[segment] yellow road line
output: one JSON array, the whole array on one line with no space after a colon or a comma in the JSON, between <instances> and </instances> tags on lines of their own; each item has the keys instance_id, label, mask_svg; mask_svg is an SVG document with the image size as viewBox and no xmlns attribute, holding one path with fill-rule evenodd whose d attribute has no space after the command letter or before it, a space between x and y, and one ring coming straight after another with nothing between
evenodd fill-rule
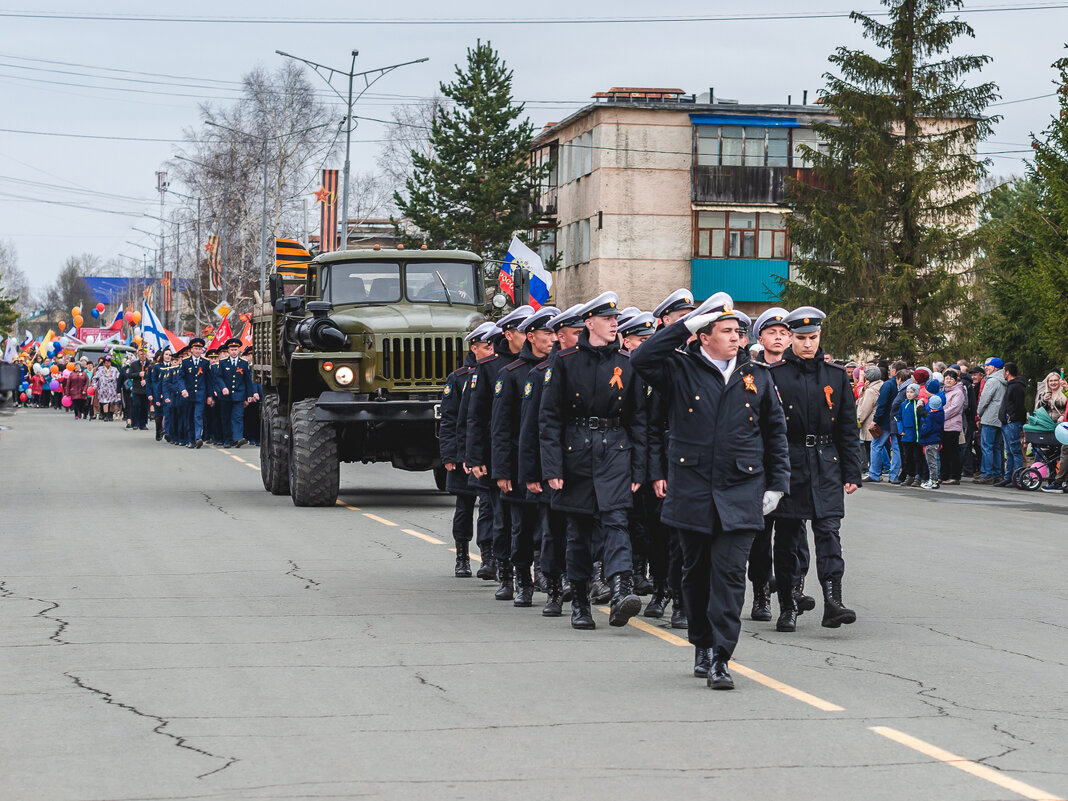
<instances>
[{"instance_id":1,"label":"yellow road line","mask_svg":"<svg viewBox=\"0 0 1068 801\"><path fill-rule=\"evenodd\" d=\"M420 532L410 529L402 529L403 532L433 544L444 545L444 541L438 539Z\"/></svg>"},{"instance_id":2,"label":"yellow road line","mask_svg":"<svg viewBox=\"0 0 1068 801\"><path fill-rule=\"evenodd\" d=\"M337 505L347 509L354 511L360 511L359 507L352 506L341 501L337 499L336 504Z\"/></svg>"},{"instance_id":3,"label":"yellow road line","mask_svg":"<svg viewBox=\"0 0 1068 801\"><path fill-rule=\"evenodd\" d=\"M384 518L378 516L371 513L363 513L364 516L376 521L384 525L391 526L397 526L397 524Z\"/></svg>"},{"instance_id":4,"label":"yellow road line","mask_svg":"<svg viewBox=\"0 0 1068 801\"><path fill-rule=\"evenodd\" d=\"M798 689L772 678L732 660L730 664L732 670L741 675L794 699L800 701L823 711L835 712L844 711L844 708ZM629 625L671 644L678 646L691 646L687 640L660 627L632 617L628 622ZM604 607L598 608L606 614L610 612L610 608Z\"/></svg>"},{"instance_id":5,"label":"yellow road line","mask_svg":"<svg viewBox=\"0 0 1068 801\"><path fill-rule=\"evenodd\" d=\"M974 762L892 728L876 726L869 727L871 731L937 760L1034 801L1065 801L1064 799L1028 784L1009 777L997 770Z\"/></svg>"},{"instance_id":6,"label":"yellow road line","mask_svg":"<svg viewBox=\"0 0 1068 801\"><path fill-rule=\"evenodd\" d=\"M258 471L262 469L260 467L249 462L243 462L246 466Z\"/></svg>"}]
</instances>

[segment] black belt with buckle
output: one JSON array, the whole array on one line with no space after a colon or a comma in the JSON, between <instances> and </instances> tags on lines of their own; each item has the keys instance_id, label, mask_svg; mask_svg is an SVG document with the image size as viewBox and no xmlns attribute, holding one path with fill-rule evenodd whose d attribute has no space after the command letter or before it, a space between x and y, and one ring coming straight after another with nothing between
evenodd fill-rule
<instances>
[{"instance_id":1,"label":"black belt with buckle","mask_svg":"<svg viewBox=\"0 0 1068 801\"><path fill-rule=\"evenodd\" d=\"M802 445L809 448L834 444L834 438L828 435L819 435L809 434L800 439L788 439L789 444Z\"/></svg>"},{"instance_id":2,"label":"black belt with buckle","mask_svg":"<svg viewBox=\"0 0 1068 801\"><path fill-rule=\"evenodd\" d=\"M568 424L586 428L594 431L598 430L620 428L622 425L622 417L607 418L595 417L587 418L573 418Z\"/></svg>"}]
</instances>

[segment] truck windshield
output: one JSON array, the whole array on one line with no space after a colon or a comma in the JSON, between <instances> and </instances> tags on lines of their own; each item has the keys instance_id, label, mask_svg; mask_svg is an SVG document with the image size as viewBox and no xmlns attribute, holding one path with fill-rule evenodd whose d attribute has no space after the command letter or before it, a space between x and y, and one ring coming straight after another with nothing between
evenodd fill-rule
<instances>
[{"instance_id":1,"label":"truck windshield","mask_svg":"<svg viewBox=\"0 0 1068 801\"><path fill-rule=\"evenodd\" d=\"M479 302L477 289L478 273L478 265L467 262L412 262L407 263L405 270L406 276L406 297L411 302L475 305Z\"/></svg>"},{"instance_id":2,"label":"truck windshield","mask_svg":"<svg viewBox=\"0 0 1068 801\"><path fill-rule=\"evenodd\" d=\"M324 294L334 305L368 303L390 303L400 301L401 295L400 264L395 262L355 262L332 265L328 272L324 270L324 281L327 285Z\"/></svg>"}]
</instances>

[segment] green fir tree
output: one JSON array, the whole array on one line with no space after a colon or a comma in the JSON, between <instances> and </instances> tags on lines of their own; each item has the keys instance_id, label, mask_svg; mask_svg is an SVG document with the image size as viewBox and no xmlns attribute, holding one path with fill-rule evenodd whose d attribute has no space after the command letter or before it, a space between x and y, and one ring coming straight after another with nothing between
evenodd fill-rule
<instances>
[{"instance_id":1,"label":"green fir tree","mask_svg":"<svg viewBox=\"0 0 1068 801\"><path fill-rule=\"evenodd\" d=\"M3 284L3 276L0 274L0 347L2 347L2 341L8 333L14 333L14 326L19 316L15 308L18 298L8 296Z\"/></svg>"},{"instance_id":2,"label":"green fir tree","mask_svg":"<svg viewBox=\"0 0 1068 801\"><path fill-rule=\"evenodd\" d=\"M883 0L889 11L885 23L858 12L850 15L882 52L880 56L840 46L830 58L842 75L827 74L821 99L836 121L813 124L822 147L807 150L813 166L809 179L790 183L794 213L788 220L797 273L783 288L787 303L816 305L831 316L824 336L828 348L836 353L871 352L910 361L945 351L965 297L962 275L975 252L976 238L971 226L978 200L976 187L987 166L975 158L976 143L989 135L996 118L982 116L984 108L996 97L993 83L967 87L964 77L989 61L987 56L947 55L957 37L974 35L969 25L945 12L962 8L962 0Z\"/></svg>"},{"instance_id":3,"label":"green fir tree","mask_svg":"<svg viewBox=\"0 0 1068 801\"><path fill-rule=\"evenodd\" d=\"M512 74L489 43L478 42L474 48L468 48L466 68L456 65L454 82L440 85L440 91L449 101L434 118L430 136L432 151L429 156L412 151L413 172L406 182L407 199L395 192L394 199L400 213L425 234L430 246L467 249L491 259L502 259L514 234L533 227L532 193L542 173L531 166L530 149L534 134L533 125L523 117L524 105L512 101Z\"/></svg>"}]
</instances>

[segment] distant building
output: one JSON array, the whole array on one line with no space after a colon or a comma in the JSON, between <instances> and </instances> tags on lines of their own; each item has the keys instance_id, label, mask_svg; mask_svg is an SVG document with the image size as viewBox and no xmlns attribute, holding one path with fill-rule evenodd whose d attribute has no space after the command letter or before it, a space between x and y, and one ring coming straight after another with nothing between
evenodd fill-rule
<instances>
[{"instance_id":1,"label":"distant building","mask_svg":"<svg viewBox=\"0 0 1068 801\"><path fill-rule=\"evenodd\" d=\"M395 233L393 222L388 218L371 218L361 220L349 219L348 231L347 250L372 250L376 245L384 248L394 248L400 239ZM313 252L318 253L321 239L319 235L309 235L309 243Z\"/></svg>"},{"instance_id":2,"label":"distant building","mask_svg":"<svg viewBox=\"0 0 1068 801\"><path fill-rule=\"evenodd\" d=\"M594 101L561 121L547 125L534 141L532 158L536 163L557 162L535 201L546 222L537 234L543 259L554 254L559 258L554 287L556 304L562 307L607 289L617 291L625 304L650 308L676 287L690 287L700 300L719 290L728 292L743 310L756 313L777 301L782 279L789 275L790 247L784 220L787 175L803 179L809 168L800 151L801 145L818 146L811 122L830 117L820 105L746 105L666 88L615 88L594 94Z\"/></svg>"}]
</instances>

